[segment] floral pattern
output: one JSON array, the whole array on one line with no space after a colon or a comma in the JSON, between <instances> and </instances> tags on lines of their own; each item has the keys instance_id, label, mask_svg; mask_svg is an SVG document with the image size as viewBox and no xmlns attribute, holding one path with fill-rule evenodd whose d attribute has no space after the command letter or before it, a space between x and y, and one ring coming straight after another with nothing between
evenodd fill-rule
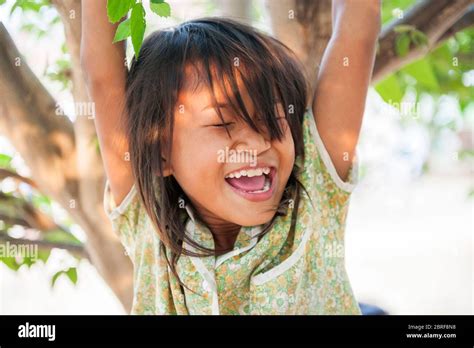
<instances>
[{"instance_id":1,"label":"floral pattern","mask_svg":"<svg viewBox=\"0 0 474 348\"><path fill-rule=\"evenodd\" d=\"M134 294L132 314L267 314L361 314L353 294L345 268L344 251L344 231L351 192L357 181L357 157L352 165L347 182L343 182L338 176L318 133L312 112L308 109L304 117L303 129L306 159L296 158L297 164L303 169L299 179L310 195L303 193L298 210L296 227L291 236L289 232L292 209L290 205L286 215L277 217L274 226L258 241L254 236L260 231L262 226L242 227L235 244L234 250L217 258L213 256L199 258L182 255L177 262L177 271L180 278L189 289L181 286L169 267L160 249L160 240L143 208L133 187L119 207L115 206L107 181L104 196L104 207L120 239L134 266ZM186 225L187 232L200 244L213 248L214 242L210 230L194 219L192 207L185 206L189 218Z\"/></svg>"}]
</instances>

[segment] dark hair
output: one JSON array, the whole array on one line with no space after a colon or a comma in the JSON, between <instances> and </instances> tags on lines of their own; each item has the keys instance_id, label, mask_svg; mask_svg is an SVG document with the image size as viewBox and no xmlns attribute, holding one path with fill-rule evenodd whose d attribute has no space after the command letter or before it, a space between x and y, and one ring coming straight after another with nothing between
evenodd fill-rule
<instances>
[{"instance_id":1,"label":"dark hair","mask_svg":"<svg viewBox=\"0 0 474 348\"><path fill-rule=\"evenodd\" d=\"M198 75L198 84L209 88L215 103L214 86L219 83L228 103L242 120L255 131L268 133L271 140L282 139L284 132L276 117L276 105L281 102L295 143L295 158L304 156L302 122L306 106L308 85L299 61L287 46L279 41L248 26L229 19L219 18L203 18L185 22L173 28L154 32L144 40L138 59L133 57L126 84L127 123L130 158L140 199L160 237L168 264L179 280L175 267L180 255L203 256L217 255L216 251L199 245L185 234L186 221L179 199L186 199L186 195L173 176L162 177L163 165L162 153L168 154L164 158L171 158L171 141L177 100L186 80L185 67L194 67ZM290 232L294 231L302 184L297 179L299 168L295 164L276 214L264 227L258 238L270 230L277 215L286 215L288 202L293 201L294 207ZM245 107L237 84L239 75L255 106L255 114L262 124L256 124ZM183 248L184 241L203 253L196 253ZM171 263L166 255L165 246L171 253ZM223 121L220 109L216 105L216 112ZM237 57L239 65L234 64ZM229 84L224 86L224 80Z\"/></svg>"}]
</instances>

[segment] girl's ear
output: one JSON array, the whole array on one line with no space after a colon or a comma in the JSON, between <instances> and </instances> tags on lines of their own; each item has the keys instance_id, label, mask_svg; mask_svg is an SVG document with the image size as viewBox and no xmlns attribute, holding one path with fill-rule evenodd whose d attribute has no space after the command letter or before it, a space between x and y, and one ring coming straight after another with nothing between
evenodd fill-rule
<instances>
[{"instance_id":1,"label":"girl's ear","mask_svg":"<svg viewBox=\"0 0 474 348\"><path fill-rule=\"evenodd\" d=\"M169 176L173 174L173 170L170 162L166 160L166 159L163 155L162 157L163 175L165 177ZM157 174L159 174L158 172Z\"/></svg>"}]
</instances>

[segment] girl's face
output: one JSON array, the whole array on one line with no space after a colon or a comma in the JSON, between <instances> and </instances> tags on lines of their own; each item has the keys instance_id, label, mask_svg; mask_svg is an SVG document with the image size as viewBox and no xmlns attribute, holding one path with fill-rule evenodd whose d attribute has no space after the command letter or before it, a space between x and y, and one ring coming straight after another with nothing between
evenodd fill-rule
<instances>
[{"instance_id":1,"label":"girl's face","mask_svg":"<svg viewBox=\"0 0 474 348\"><path fill-rule=\"evenodd\" d=\"M214 108L211 92L206 88L195 90L186 86L179 95L175 116L172 144L171 172L198 212L213 232L225 231L233 229L238 229L242 226L251 226L263 224L271 220L277 209L293 167L295 159L295 152L293 139L283 111L280 106L279 118L284 132L283 141L270 141L268 136L258 133L236 116L231 107L225 105L225 98L221 91L216 90L215 95L225 122L229 124L229 136ZM239 80L239 86L243 100L251 117L254 117L254 107L248 94Z\"/></svg>"}]
</instances>

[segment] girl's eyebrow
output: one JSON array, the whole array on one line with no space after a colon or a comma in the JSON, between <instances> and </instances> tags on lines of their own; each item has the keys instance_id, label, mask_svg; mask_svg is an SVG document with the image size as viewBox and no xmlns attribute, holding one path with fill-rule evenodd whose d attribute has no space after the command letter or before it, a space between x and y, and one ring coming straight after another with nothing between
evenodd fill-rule
<instances>
[{"instance_id":1,"label":"girl's eyebrow","mask_svg":"<svg viewBox=\"0 0 474 348\"><path fill-rule=\"evenodd\" d=\"M218 103L217 105L215 104L211 104L205 107L201 110L201 112L207 109L213 107L211 108L215 108L217 106L219 108L227 108L229 107L228 103Z\"/></svg>"}]
</instances>

